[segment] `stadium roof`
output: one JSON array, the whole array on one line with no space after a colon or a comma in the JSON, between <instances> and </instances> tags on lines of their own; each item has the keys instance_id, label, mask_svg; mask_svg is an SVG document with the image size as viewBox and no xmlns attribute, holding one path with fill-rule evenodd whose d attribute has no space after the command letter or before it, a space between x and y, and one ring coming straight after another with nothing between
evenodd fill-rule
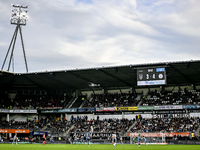
<instances>
[{"instance_id":1,"label":"stadium roof","mask_svg":"<svg viewBox=\"0 0 200 150\"><path fill-rule=\"evenodd\" d=\"M3 90L75 90L79 89L82 90L111 89L135 88L137 88L137 68L156 67L166 67L167 84L164 86L170 86L195 85L200 85L200 60L190 60L192 61L171 62L167 62L146 64L142 64L119 66L101 67L97 68L79 69L70 70L52 71L41 72L25 73L14 73L3 71L0 72L0 88Z\"/></svg>"}]
</instances>

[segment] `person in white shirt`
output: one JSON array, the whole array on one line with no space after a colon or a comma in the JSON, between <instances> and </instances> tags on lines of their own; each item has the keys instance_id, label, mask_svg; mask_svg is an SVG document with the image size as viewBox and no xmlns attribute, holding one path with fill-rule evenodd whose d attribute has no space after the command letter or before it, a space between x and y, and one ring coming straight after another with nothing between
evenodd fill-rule
<instances>
[{"instance_id":1,"label":"person in white shirt","mask_svg":"<svg viewBox=\"0 0 200 150\"><path fill-rule=\"evenodd\" d=\"M120 140L122 146L123 144L123 139L122 135L120 135Z\"/></svg>"},{"instance_id":2,"label":"person in white shirt","mask_svg":"<svg viewBox=\"0 0 200 150\"><path fill-rule=\"evenodd\" d=\"M16 145L18 145L17 142L17 133L14 134L16 135L14 135L12 144L12 146L15 141L16 141Z\"/></svg>"},{"instance_id":3,"label":"person in white shirt","mask_svg":"<svg viewBox=\"0 0 200 150\"><path fill-rule=\"evenodd\" d=\"M116 147L116 143L117 139L116 132L112 134L112 143L114 146L115 147Z\"/></svg>"}]
</instances>

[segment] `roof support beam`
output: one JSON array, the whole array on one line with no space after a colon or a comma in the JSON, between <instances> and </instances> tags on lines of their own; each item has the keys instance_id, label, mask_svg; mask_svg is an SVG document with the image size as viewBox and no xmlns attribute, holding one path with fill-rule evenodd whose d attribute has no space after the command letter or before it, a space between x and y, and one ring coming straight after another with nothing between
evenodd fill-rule
<instances>
[{"instance_id":1,"label":"roof support beam","mask_svg":"<svg viewBox=\"0 0 200 150\"><path fill-rule=\"evenodd\" d=\"M193 81L190 80L192 79L190 79L178 70L172 65L170 64L168 65L171 67L182 76L188 81L192 84L193 84Z\"/></svg>"},{"instance_id":2,"label":"roof support beam","mask_svg":"<svg viewBox=\"0 0 200 150\"><path fill-rule=\"evenodd\" d=\"M120 79L109 73L101 69L98 70L113 78L116 79L121 82L125 84L130 87L132 86L128 83Z\"/></svg>"},{"instance_id":3,"label":"roof support beam","mask_svg":"<svg viewBox=\"0 0 200 150\"><path fill-rule=\"evenodd\" d=\"M89 80L74 73L70 72L67 72L75 76L76 77L81 79L87 81L89 87L89 83L90 81ZM89 89L93 91L93 90L90 86Z\"/></svg>"},{"instance_id":4,"label":"roof support beam","mask_svg":"<svg viewBox=\"0 0 200 150\"><path fill-rule=\"evenodd\" d=\"M70 85L68 85L65 83L55 79L53 75L52 73L52 75L48 74L44 74L46 75L41 75L47 78L49 78L49 79L61 84L62 85L70 87L68 86ZM71 87L69 88L75 89L74 86L69 86ZM55 84L52 84L52 86L55 86ZM58 89L61 88L57 86Z\"/></svg>"},{"instance_id":5,"label":"roof support beam","mask_svg":"<svg viewBox=\"0 0 200 150\"><path fill-rule=\"evenodd\" d=\"M24 75L20 75L22 76L29 81L38 87L42 90L45 89L45 88L33 81L29 78Z\"/></svg>"}]
</instances>

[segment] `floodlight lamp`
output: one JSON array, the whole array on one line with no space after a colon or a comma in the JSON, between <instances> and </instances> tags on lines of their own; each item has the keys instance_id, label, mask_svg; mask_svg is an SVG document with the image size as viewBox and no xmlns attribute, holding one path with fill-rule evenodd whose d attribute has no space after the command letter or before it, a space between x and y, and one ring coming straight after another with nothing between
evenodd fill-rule
<instances>
[{"instance_id":1,"label":"floodlight lamp","mask_svg":"<svg viewBox=\"0 0 200 150\"><path fill-rule=\"evenodd\" d=\"M19 15L22 17L26 17L26 13L24 12Z\"/></svg>"},{"instance_id":2,"label":"floodlight lamp","mask_svg":"<svg viewBox=\"0 0 200 150\"><path fill-rule=\"evenodd\" d=\"M16 9L11 9L13 13L14 12L15 13L19 11Z\"/></svg>"},{"instance_id":3,"label":"floodlight lamp","mask_svg":"<svg viewBox=\"0 0 200 150\"><path fill-rule=\"evenodd\" d=\"M12 17L15 17L16 15L16 13L14 13L13 12Z\"/></svg>"}]
</instances>

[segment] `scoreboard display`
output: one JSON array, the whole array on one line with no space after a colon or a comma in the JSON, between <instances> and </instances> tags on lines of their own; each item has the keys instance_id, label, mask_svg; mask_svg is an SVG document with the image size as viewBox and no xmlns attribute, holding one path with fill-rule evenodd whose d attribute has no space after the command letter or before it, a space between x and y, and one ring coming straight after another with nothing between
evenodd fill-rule
<instances>
[{"instance_id":1,"label":"scoreboard display","mask_svg":"<svg viewBox=\"0 0 200 150\"><path fill-rule=\"evenodd\" d=\"M157 68L153 67L155 68L147 68L137 69L137 84L138 86L149 85L162 85L166 84L166 75L165 68Z\"/></svg>"}]
</instances>

